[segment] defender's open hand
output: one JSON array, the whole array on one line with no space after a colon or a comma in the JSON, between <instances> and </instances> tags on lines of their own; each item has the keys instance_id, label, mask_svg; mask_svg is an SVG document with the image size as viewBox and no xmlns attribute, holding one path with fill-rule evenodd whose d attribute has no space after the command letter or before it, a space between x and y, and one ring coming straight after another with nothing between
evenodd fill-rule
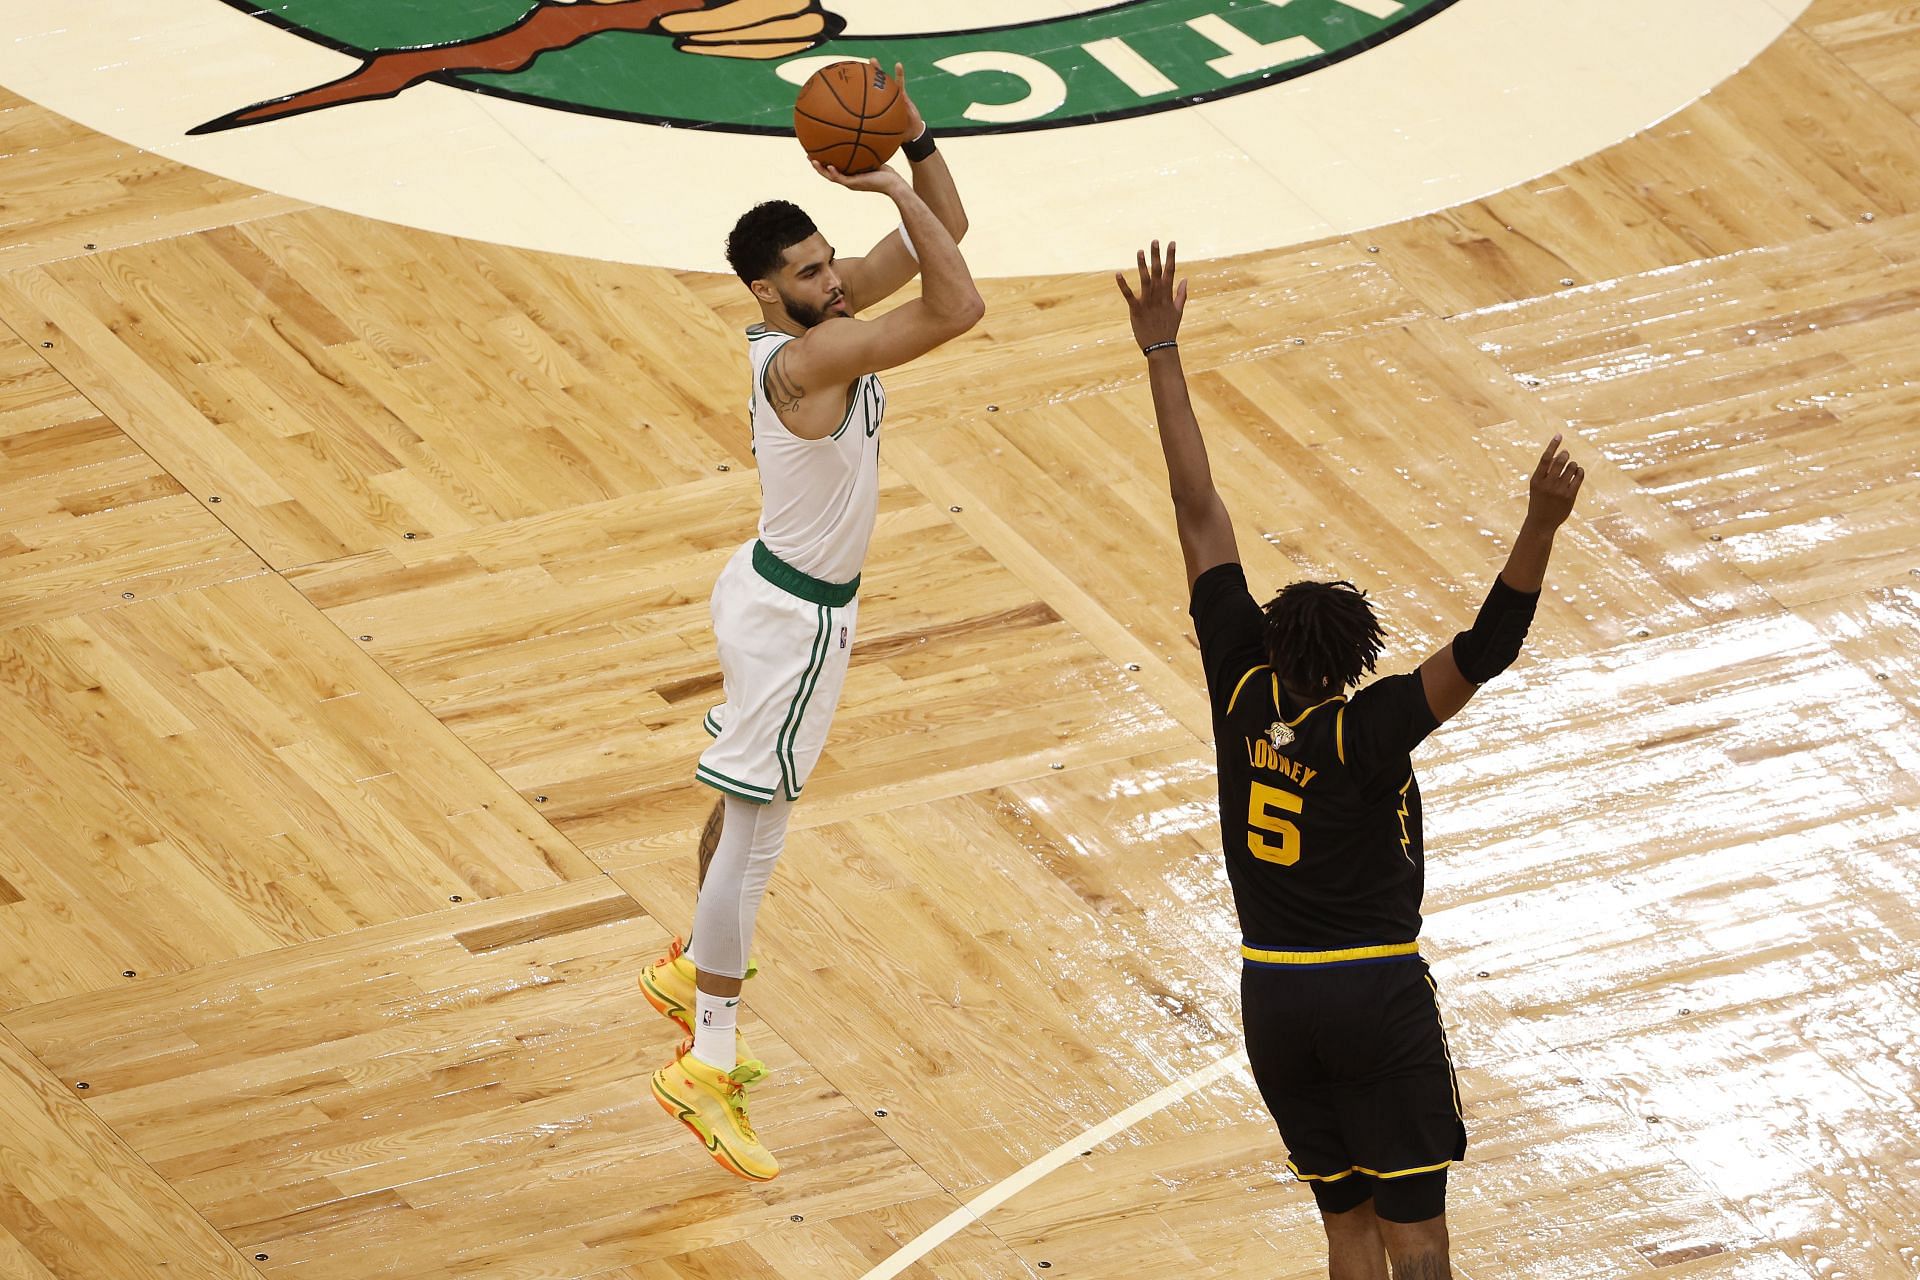
<instances>
[{"instance_id":1,"label":"defender's open hand","mask_svg":"<svg viewBox=\"0 0 1920 1280\"><path fill-rule=\"evenodd\" d=\"M1527 521L1556 528L1568 518L1584 478L1584 469L1572 460L1568 451L1561 449L1562 435L1556 434L1547 444L1530 479Z\"/></svg>"},{"instance_id":2,"label":"defender's open hand","mask_svg":"<svg viewBox=\"0 0 1920 1280\"><path fill-rule=\"evenodd\" d=\"M1128 305L1134 337L1142 348L1176 340L1187 296L1187 282L1174 283L1177 245L1169 241L1163 267L1159 241L1151 243L1151 261L1147 251L1138 252L1139 292L1137 296L1122 273L1116 273L1116 282Z\"/></svg>"}]
</instances>

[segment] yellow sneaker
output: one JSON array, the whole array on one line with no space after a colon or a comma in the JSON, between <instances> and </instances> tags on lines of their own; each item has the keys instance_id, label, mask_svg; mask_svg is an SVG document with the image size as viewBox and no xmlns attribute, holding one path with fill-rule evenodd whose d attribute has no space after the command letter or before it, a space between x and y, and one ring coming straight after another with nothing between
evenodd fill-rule
<instances>
[{"instance_id":1,"label":"yellow sneaker","mask_svg":"<svg viewBox=\"0 0 1920 1280\"><path fill-rule=\"evenodd\" d=\"M741 1178L759 1181L770 1180L780 1172L778 1162L757 1137L748 1119L746 1089L768 1076L763 1063L747 1059L728 1072L693 1058L691 1040L684 1042L675 1060L652 1075L652 1092L662 1108L692 1131L718 1163Z\"/></svg>"},{"instance_id":2,"label":"yellow sneaker","mask_svg":"<svg viewBox=\"0 0 1920 1280\"><path fill-rule=\"evenodd\" d=\"M685 1034L693 1035L697 993L696 984L697 970L679 938L671 939L668 952L640 973L638 984L644 996L656 1010L676 1023ZM736 1056L741 1062L753 1058L742 1033L736 1030ZM757 965L749 961L747 977L757 974Z\"/></svg>"}]
</instances>

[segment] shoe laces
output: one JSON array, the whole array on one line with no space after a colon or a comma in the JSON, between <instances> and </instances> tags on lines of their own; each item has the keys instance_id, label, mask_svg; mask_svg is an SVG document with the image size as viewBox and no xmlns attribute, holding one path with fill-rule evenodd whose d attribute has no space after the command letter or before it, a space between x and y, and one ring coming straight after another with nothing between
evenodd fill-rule
<instances>
[{"instance_id":1,"label":"shoe laces","mask_svg":"<svg viewBox=\"0 0 1920 1280\"><path fill-rule=\"evenodd\" d=\"M757 1137L747 1117L747 1088L768 1077L769 1072L764 1063L758 1060L749 1060L740 1063L722 1077L727 1086L726 1101L738 1120L743 1134L750 1141L757 1141Z\"/></svg>"}]
</instances>

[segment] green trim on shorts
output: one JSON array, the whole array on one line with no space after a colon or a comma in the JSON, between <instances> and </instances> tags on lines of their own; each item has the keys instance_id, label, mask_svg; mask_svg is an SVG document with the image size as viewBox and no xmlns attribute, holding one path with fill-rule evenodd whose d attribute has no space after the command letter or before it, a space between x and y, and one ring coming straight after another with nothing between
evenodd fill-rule
<instances>
[{"instance_id":1,"label":"green trim on shorts","mask_svg":"<svg viewBox=\"0 0 1920 1280\"><path fill-rule=\"evenodd\" d=\"M845 607L856 598L860 582L859 576L844 584L833 584L812 577L784 562L760 541L756 539L752 553L753 568L762 578L789 594L813 604L835 608Z\"/></svg>"},{"instance_id":2,"label":"green trim on shorts","mask_svg":"<svg viewBox=\"0 0 1920 1280\"><path fill-rule=\"evenodd\" d=\"M832 614L826 606L818 606L818 628L808 664L782 727L776 738L776 758L789 801L798 799L797 766L792 756L793 741L796 737L831 650Z\"/></svg>"},{"instance_id":3,"label":"green trim on shorts","mask_svg":"<svg viewBox=\"0 0 1920 1280\"><path fill-rule=\"evenodd\" d=\"M770 803L774 797L773 789L759 789L752 784L730 778L701 764L696 767L696 780L724 793L752 803L764 805Z\"/></svg>"}]
</instances>

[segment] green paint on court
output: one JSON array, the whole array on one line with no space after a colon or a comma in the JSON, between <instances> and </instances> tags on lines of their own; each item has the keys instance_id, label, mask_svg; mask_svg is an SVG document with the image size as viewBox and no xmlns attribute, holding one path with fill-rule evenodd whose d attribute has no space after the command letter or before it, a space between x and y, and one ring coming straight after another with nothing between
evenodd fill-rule
<instances>
[{"instance_id":1,"label":"green paint on court","mask_svg":"<svg viewBox=\"0 0 1920 1280\"><path fill-rule=\"evenodd\" d=\"M827 42L806 56L869 55L908 66L914 99L931 124L947 133L1011 131L1091 122L1174 108L1288 78L1374 46L1448 7L1455 0L1290 0L1138 0L1095 12L995 28L867 37L852 32ZM661 35L609 31L539 57L522 72L452 75L451 82L550 106L652 122L742 132L788 132L795 87L776 73L778 63L690 55ZM511 26L529 12L523 0L470 0L456 7L396 5L390 0L276 0L258 9L300 30L361 50L458 43ZM1021 119L982 119L981 111L1023 102L1032 104Z\"/></svg>"}]
</instances>

